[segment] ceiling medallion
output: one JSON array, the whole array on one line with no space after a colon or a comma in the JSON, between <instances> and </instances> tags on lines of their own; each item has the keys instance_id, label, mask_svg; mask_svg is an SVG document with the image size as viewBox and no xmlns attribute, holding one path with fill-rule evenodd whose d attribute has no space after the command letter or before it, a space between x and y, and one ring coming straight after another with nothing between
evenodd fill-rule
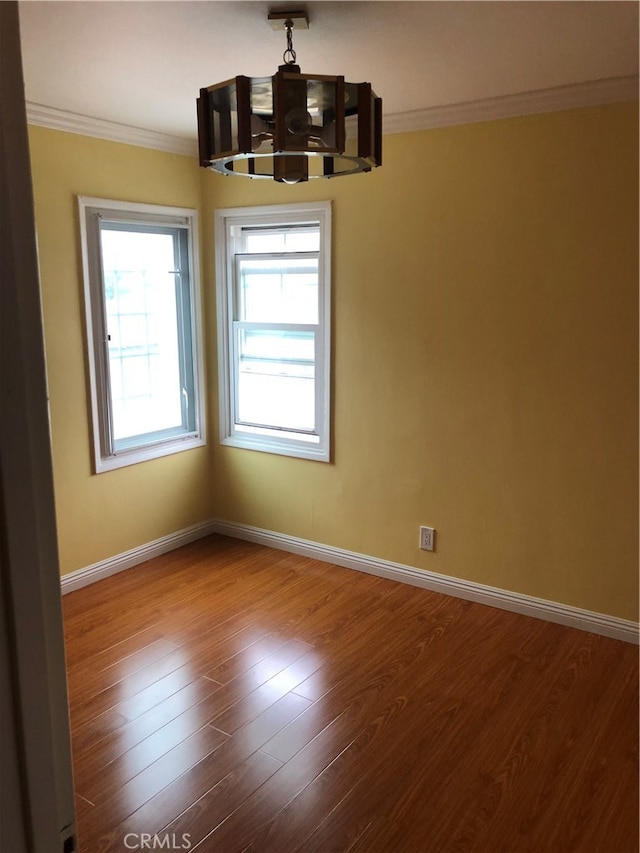
<instances>
[{"instance_id":1,"label":"ceiling medallion","mask_svg":"<svg viewBox=\"0 0 640 853\"><path fill-rule=\"evenodd\" d=\"M308 75L300 73L292 40L293 28L308 29L308 19L303 11L269 14L271 28L286 30L287 47L283 55L283 63L273 77L252 78L243 76L201 89L197 104L200 165L217 171L224 175L242 175L253 178L267 178L286 183L298 183L314 178L327 178L368 171L381 164L382 130L382 100L375 95L369 83L347 83L342 76Z\"/></svg>"}]
</instances>

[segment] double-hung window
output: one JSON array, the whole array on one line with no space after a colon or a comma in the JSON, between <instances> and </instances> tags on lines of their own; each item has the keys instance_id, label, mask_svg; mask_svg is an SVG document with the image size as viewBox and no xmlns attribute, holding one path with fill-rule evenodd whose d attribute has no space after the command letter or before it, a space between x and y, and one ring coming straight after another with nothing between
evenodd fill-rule
<instances>
[{"instance_id":1,"label":"double-hung window","mask_svg":"<svg viewBox=\"0 0 640 853\"><path fill-rule=\"evenodd\" d=\"M203 445L205 440L197 256L197 216L194 210L79 197L83 257L95 473Z\"/></svg>"},{"instance_id":2,"label":"double-hung window","mask_svg":"<svg viewBox=\"0 0 640 853\"><path fill-rule=\"evenodd\" d=\"M330 337L330 202L220 210L216 216L217 292L221 440L223 444L325 461L329 461Z\"/></svg>"}]
</instances>

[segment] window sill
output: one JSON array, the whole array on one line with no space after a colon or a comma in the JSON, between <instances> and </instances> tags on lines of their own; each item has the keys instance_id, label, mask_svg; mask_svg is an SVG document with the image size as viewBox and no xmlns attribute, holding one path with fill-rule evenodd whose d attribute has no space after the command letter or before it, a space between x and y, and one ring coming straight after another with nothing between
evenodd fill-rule
<instances>
[{"instance_id":1,"label":"window sill","mask_svg":"<svg viewBox=\"0 0 640 853\"><path fill-rule=\"evenodd\" d=\"M181 438L175 438L168 441L160 442L142 447L138 447L119 451L111 456L99 458L96 462L96 474L170 455L206 445L206 439L201 436L188 436Z\"/></svg>"},{"instance_id":2,"label":"window sill","mask_svg":"<svg viewBox=\"0 0 640 853\"><path fill-rule=\"evenodd\" d=\"M226 446L310 460L324 462L330 462L330 456L328 448L301 442L294 442L269 438L262 438L254 436L232 435L221 439L221 444Z\"/></svg>"}]
</instances>

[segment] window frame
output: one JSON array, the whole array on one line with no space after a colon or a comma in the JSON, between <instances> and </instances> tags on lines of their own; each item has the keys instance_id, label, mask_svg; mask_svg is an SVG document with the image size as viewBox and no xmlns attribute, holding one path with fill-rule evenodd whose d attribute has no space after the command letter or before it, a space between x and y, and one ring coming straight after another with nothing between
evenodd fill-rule
<instances>
[{"instance_id":1,"label":"window frame","mask_svg":"<svg viewBox=\"0 0 640 853\"><path fill-rule=\"evenodd\" d=\"M201 305L197 211L192 209L78 196L84 291L84 297L91 418L93 470L96 474L206 445L206 430L203 347L201 327ZM191 357L194 414L192 427L176 434L147 433L137 442L130 438L122 440L128 445L116 449L111 422L111 385L109 373L109 358L106 347L108 339L99 220L102 216L106 222L132 226L131 231L161 227L185 236L178 241L186 248L186 259L183 265L187 270L188 312L184 311L184 292L176 302L176 307L187 333L183 341ZM187 357L183 349L180 358Z\"/></svg>"},{"instance_id":2,"label":"window frame","mask_svg":"<svg viewBox=\"0 0 640 853\"><path fill-rule=\"evenodd\" d=\"M331 331L331 201L218 209L215 214L216 299L217 317L220 444L281 455L326 462L330 461ZM307 439L295 437L295 430L251 428L235 421L236 402L234 396L237 385L234 326L238 325L234 309L236 294L236 259L238 255L247 255L236 236L242 229L281 226L295 227L317 223L320 233L320 245L318 255L318 321L316 334L315 385L316 422L318 441L314 444Z\"/></svg>"}]
</instances>

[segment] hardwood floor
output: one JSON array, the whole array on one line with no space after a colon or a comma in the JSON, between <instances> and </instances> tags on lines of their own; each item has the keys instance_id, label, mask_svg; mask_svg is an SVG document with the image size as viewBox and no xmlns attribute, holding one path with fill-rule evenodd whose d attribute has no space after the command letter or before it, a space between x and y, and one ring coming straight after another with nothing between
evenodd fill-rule
<instances>
[{"instance_id":1,"label":"hardwood floor","mask_svg":"<svg viewBox=\"0 0 640 853\"><path fill-rule=\"evenodd\" d=\"M625 853L638 850L638 650L635 646L239 541L213 536L63 597L64 607L79 842L82 853L147 849L197 850L201 853L435 853L470 851Z\"/></svg>"}]
</instances>

